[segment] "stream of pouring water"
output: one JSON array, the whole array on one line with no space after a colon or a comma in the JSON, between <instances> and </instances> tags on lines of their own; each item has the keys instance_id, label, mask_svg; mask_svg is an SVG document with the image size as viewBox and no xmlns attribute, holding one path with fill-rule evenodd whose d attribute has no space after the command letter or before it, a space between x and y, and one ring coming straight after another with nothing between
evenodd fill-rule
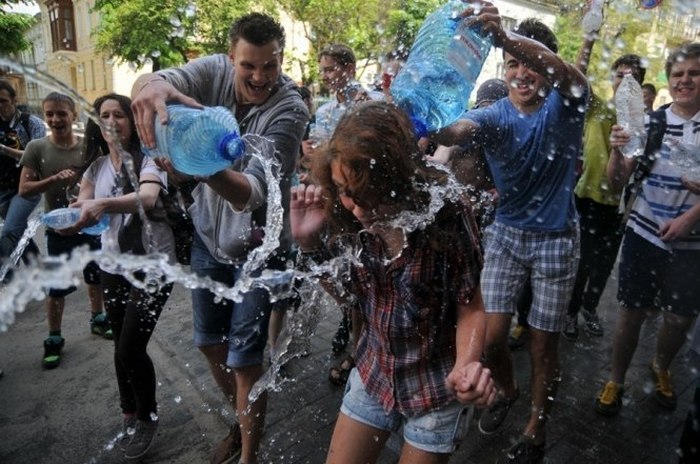
<instances>
[{"instance_id":1,"label":"stream of pouring water","mask_svg":"<svg viewBox=\"0 0 700 464\"><path fill-rule=\"evenodd\" d=\"M279 163L275 156L274 146L265 138L253 135L244 135L247 148L246 156L257 159L264 167L268 188L266 225L262 245L251 251L242 267L241 278L231 287L197 276L178 264L170 264L165 255L151 252L142 256L91 251L87 247L73 251L71 256L50 257L45 255L38 256L30 265L15 267L23 250L40 227L40 207L33 214L16 250L0 270L2 278L11 268L14 277L0 287L0 331L6 330L14 323L16 314L23 311L29 302L45 298L44 288L62 288L81 285L82 270L92 260L106 271L123 276L136 286L154 290L165 283L176 282L189 289L206 288L219 297L240 301L244 292L252 288L261 287L269 290L272 302L288 298L296 293L300 302L299 307L287 312L287 319L269 368L251 390L249 398L253 403L265 390L278 391L288 379L279 375L280 368L291 359L303 356L319 323L336 306L319 284L319 278L327 278L339 284L348 280L349 263L357 263L358 248L356 244L349 244L341 255L306 272L293 269L292 264L286 270L266 270L256 277L253 272L260 269L279 245L279 238L282 231L284 211L279 183ZM424 211L403 213L389 225L402 227L407 233L427 226L446 201L467 196L466 189L451 178L443 188L431 189L429 207ZM99 124L91 105L63 83L30 67L0 59L0 64L16 69L33 81L74 98L82 111ZM133 184L137 185L131 155L122 151L122 157ZM137 281L133 275L136 271L144 272L147 278ZM141 205L139 214L145 219L145 213ZM149 238L148 251L153 251ZM150 227L146 233L151 238Z\"/></svg>"}]
</instances>

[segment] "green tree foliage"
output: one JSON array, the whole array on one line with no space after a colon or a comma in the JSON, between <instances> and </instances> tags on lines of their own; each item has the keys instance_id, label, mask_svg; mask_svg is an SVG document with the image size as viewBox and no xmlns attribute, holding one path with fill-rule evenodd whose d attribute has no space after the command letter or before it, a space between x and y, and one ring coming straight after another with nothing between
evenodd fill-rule
<instances>
[{"instance_id":1,"label":"green tree foliage","mask_svg":"<svg viewBox=\"0 0 700 464\"><path fill-rule=\"evenodd\" d=\"M98 0L94 8L101 13L102 19L94 32L96 39L96 49L123 62L133 63L139 68L151 60L153 70L184 63L187 59L188 37L192 35L194 20L188 12L186 0L168 0L157 2L150 0L131 0L127 1L111 0Z\"/></svg>"},{"instance_id":2,"label":"green tree foliage","mask_svg":"<svg viewBox=\"0 0 700 464\"><path fill-rule=\"evenodd\" d=\"M94 31L96 37L97 49L122 62L128 62L140 67L151 62L153 70L182 64L192 57L204 53L226 52L228 48L228 32L233 19L253 9L253 4L259 9L272 2L269 0L254 2L250 0L164 0L157 2L150 0L97 0L95 8L102 16L99 27Z\"/></svg>"},{"instance_id":3,"label":"green tree foliage","mask_svg":"<svg viewBox=\"0 0 700 464\"><path fill-rule=\"evenodd\" d=\"M0 14L0 36L2 39L0 42L0 55L5 55L12 56L30 48L31 44L26 39L24 34L34 25L35 20L31 15L15 13Z\"/></svg>"},{"instance_id":4,"label":"green tree foliage","mask_svg":"<svg viewBox=\"0 0 700 464\"><path fill-rule=\"evenodd\" d=\"M640 55L647 65L646 82L652 82L657 88L665 86L665 79L663 75L663 67L667 50L673 48L682 42L683 38L678 35L684 29L678 27L678 16L670 2L665 2L660 6L652 10L643 10L638 7L638 2L633 0L608 0L604 12L604 23L592 53L588 70L589 81L598 94L607 98L613 97L610 82L611 65L621 55L632 53ZM560 46L560 55L569 62L574 62L580 48L584 32L580 28L584 1L565 1L560 2L561 13L557 18L555 30Z\"/></svg>"},{"instance_id":5,"label":"green tree foliage","mask_svg":"<svg viewBox=\"0 0 700 464\"><path fill-rule=\"evenodd\" d=\"M26 4L29 2L25 0L0 0L0 7L8 7L13 5L22 4ZM0 8L0 15L6 14L5 13L4 9Z\"/></svg>"},{"instance_id":6,"label":"green tree foliage","mask_svg":"<svg viewBox=\"0 0 700 464\"><path fill-rule=\"evenodd\" d=\"M380 60L386 52L396 49L408 49L419 27L429 12L442 2L438 0L280 0L276 3L293 18L304 25L304 34L312 45L307 62L294 63L300 66L305 83L316 79L318 54L324 47L332 43L344 43L353 48L358 58Z\"/></svg>"}]
</instances>

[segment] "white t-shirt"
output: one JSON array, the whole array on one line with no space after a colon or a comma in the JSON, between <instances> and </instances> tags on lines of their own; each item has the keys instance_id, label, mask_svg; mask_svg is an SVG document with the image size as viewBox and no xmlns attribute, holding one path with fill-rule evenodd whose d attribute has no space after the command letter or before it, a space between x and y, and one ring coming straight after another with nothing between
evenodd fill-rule
<instances>
[{"instance_id":1,"label":"white t-shirt","mask_svg":"<svg viewBox=\"0 0 700 464\"><path fill-rule=\"evenodd\" d=\"M682 185L681 180L683 172L670 161L670 148L674 143L681 142L689 145L700 146L700 112L688 120L679 117L668 108L666 112L666 129L663 139L663 144L649 176L644 180L642 189L634 204L627 226L632 228L635 232L655 245L668 251L675 249L681 249L700 250L700 223L694 224L692 236L668 243L661 240L658 232L665 223L679 216L697 204L700 200L700 195L693 194Z\"/></svg>"},{"instance_id":2,"label":"white t-shirt","mask_svg":"<svg viewBox=\"0 0 700 464\"><path fill-rule=\"evenodd\" d=\"M115 169L108 156L102 156L93 162L84 174L84 178L94 185L94 198L106 198L122 196L124 188L125 180L122 180L120 172ZM151 241L156 252L167 254L170 261L174 263L174 238L171 228L167 223L158 221L148 221L151 227L151 236L149 237L146 226L143 230L142 239L145 245ZM101 235L102 247L103 251L114 253L121 253L118 242L118 231L132 214L111 214L110 227ZM140 178L148 174L157 176L163 184L167 186L167 174L155 165L151 158L144 156L140 172ZM148 246L145 251L149 252Z\"/></svg>"}]
</instances>

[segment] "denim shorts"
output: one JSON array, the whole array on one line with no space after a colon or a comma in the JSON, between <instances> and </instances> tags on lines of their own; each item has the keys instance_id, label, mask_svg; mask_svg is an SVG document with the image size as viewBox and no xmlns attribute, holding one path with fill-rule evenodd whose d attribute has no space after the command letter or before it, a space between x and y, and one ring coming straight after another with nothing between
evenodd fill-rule
<instances>
[{"instance_id":1,"label":"denim shorts","mask_svg":"<svg viewBox=\"0 0 700 464\"><path fill-rule=\"evenodd\" d=\"M481 277L481 286L486 313L514 314L517 310L518 303L528 281L531 286L533 295L531 308L528 318L528 324L537 329L549 332L558 332L563 329L564 317L567 310L573 289L580 256L580 237L578 224L568 231L558 232L532 231L518 229L496 222L485 229L485 262Z\"/></svg>"},{"instance_id":2,"label":"denim shorts","mask_svg":"<svg viewBox=\"0 0 700 464\"><path fill-rule=\"evenodd\" d=\"M407 417L397 412L387 413L379 402L368 394L356 368L351 371L346 387L341 407L341 412L348 417L359 422L381 430L397 432L403 424L403 437L405 441L415 448L431 453L442 454L448 454L454 452L466 434L469 423L473 414L473 407L463 405L456 400L441 409L432 411L419 416Z\"/></svg>"},{"instance_id":3,"label":"denim shorts","mask_svg":"<svg viewBox=\"0 0 700 464\"><path fill-rule=\"evenodd\" d=\"M218 297L207 289L196 288L192 292L194 331L194 344L199 347L228 343L228 351L227 366L236 368L259 365L263 363L271 306L268 293L265 289L256 288L244 293L243 300L239 303ZM233 287L241 272L240 266L222 263L213 258L196 232L192 246L191 269L198 277L208 277L229 287Z\"/></svg>"},{"instance_id":4,"label":"denim shorts","mask_svg":"<svg viewBox=\"0 0 700 464\"><path fill-rule=\"evenodd\" d=\"M90 251L101 250L101 242L99 236L95 236L83 234L69 235L64 236L56 233L50 230L46 230L46 241L47 251L49 256L59 256L65 254L70 255L75 248L87 245ZM101 271L97 262L92 261L87 264L83 270L83 277L86 284L91 285L100 285ZM75 285L64 289L48 289L48 296L55 298L59 298L64 297L72 293L76 290Z\"/></svg>"},{"instance_id":5,"label":"denim shorts","mask_svg":"<svg viewBox=\"0 0 700 464\"><path fill-rule=\"evenodd\" d=\"M698 314L698 302L700 298L700 287L695 280L700 273L700 250L675 250L671 253L653 244L628 228L625 232L621 251L619 267L618 299L621 305L628 309L647 309L656 308L669 311L680 316L692 317Z\"/></svg>"}]
</instances>

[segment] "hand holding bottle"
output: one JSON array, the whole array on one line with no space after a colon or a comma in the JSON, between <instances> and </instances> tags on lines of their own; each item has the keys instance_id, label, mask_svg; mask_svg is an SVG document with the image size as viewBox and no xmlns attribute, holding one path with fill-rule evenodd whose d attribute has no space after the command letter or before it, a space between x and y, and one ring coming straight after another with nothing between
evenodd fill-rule
<instances>
[{"instance_id":1,"label":"hand holding bottle","mask_svg":"<svg viewBox=\"0 0 700 464\"><path fill-rule=\"evenodd\" d=\"M161 76L157 74L147 74L139 78L132 89L132 109L134 113L136 128L144 146L148 148L154 148L156 144L153 122L157 115L161 124L166 124L169 117L166 102L173 103L178 102L194 108L203 108L201 104L194 99L183 94Z\"/></svg>"},{"instance_id":2,"label":"hand holding bottle","mask_svg":"<svg viewBox=\"0 0 700 464\"><path fill-rule=\"evenodd\" d=\"M478 26L476 28L483 37L489 37L495 47L502 47L507 37L507 31L503 28L502 21L499 10L492 2L475 0L471 0L464 2L471 5L463 11L460 15L464 20L465 25L468 27Z\"/></svg>"}]
</instances>

